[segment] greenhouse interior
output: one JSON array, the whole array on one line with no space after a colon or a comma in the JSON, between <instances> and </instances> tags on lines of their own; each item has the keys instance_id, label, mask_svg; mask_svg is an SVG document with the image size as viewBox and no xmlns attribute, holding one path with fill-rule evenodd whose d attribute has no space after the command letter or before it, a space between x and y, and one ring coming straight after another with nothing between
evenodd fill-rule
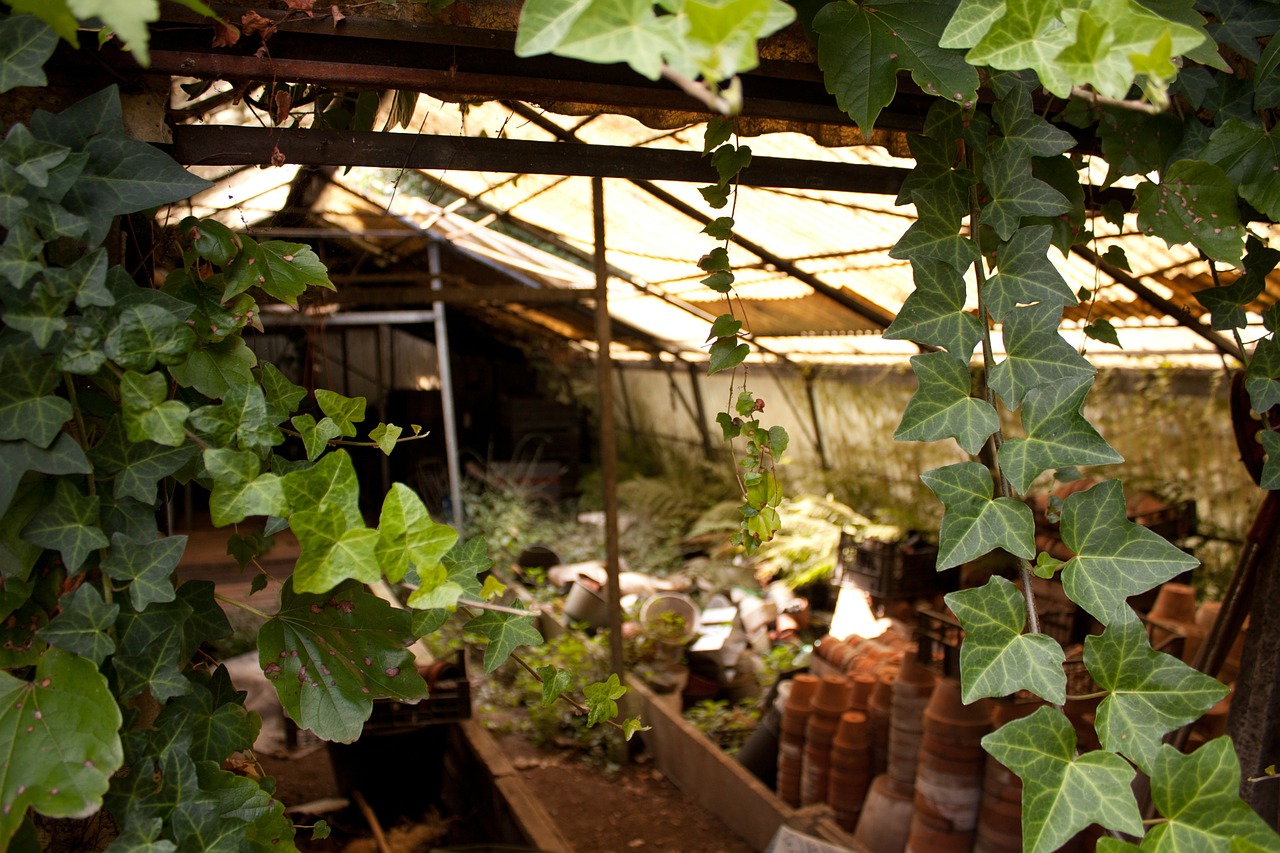
<instances>
[{"instance_id":1,"label":"greenhouse interior","mask_svg":"<svg viewBox=\"0 0 1280 853\"><path fill-rule=\"evenodd\" d=\"M741 0L422 0L105 3L10 0L0 4L0 365L0 599L4 617L0 709L0 851L140 851L982 853L1066 850L1280 851L1280 501L1280 144L1280 7L1271 2Z\"/></svg>"}]
</instances>

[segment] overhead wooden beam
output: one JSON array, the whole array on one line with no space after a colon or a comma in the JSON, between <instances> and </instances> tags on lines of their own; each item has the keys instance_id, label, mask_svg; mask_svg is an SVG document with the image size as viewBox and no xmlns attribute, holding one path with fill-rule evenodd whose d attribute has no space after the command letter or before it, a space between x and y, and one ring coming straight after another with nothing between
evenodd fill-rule
<instances>
[{"instance_id":1,"label":"overhead wooden beam","mask_svg":"<svg viewBox=\"0 0 1280 853\"><path fill-rule=\"evenodd\" d=\"M575 303L596 298L592 289L561 289L557 288L535 289L518 285L492 285L464 287L444 287L434 291L427 282L412 283L411 275L404 278L409 283L401 287L374 287L360 286L341 289L326 298L345 306L366 304L370 305L423 304L438 302L453 305L476 305L489 303L539 305ZM336 285L359 284L362 277L358 275L334 275L330 277Z\"/></svg>"},{"instance_id":2,"label":"overhead wooden beam","mask_svg":"<svg viewBox=\"0 0 1280 853\"><path fill-rule=\"evenodd\" d=\"M621 178L635 180L664 180L708 183L716 176L707 159L696 151L582 144L569 149L560 143L487 137L440 136L399 133L197 125L176 125L172 154L181 164L200 166L271 164L277 150L285 162L307 166L356 166ZM743 173L743 183L749 186L895 195L909 170L893 167L753 156L750 168Z\"/></svg>"}]
</instances>

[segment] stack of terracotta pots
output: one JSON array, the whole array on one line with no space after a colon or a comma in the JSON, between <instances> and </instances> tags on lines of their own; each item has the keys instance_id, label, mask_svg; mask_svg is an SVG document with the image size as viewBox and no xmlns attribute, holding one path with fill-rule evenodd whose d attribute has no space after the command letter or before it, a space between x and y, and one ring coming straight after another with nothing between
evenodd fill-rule
<instances>
[{"instance_id":1,"label":"stack of terracotta pots","mask_svg":"<svg viewBox=\"0 0 1280 853\"><path fill-rule=\"evenodd\" d=\"M871 731L872 753L872 764L874 773L878 775L886 772L887 768L890 722L892 713L892 705L895 670L887 670L880 674L874 687L868 698L866 711Z\"/></svg>"},{"instance_id":2,"label":"stack of terracotta pots","mask_svg":"<svg viewBox=\"0 0 1280 853\"><path fill-rule=\"evenodd\" d=\"M909 853L968 853L974 845L980 804L983 798L983 776L987 757L979 741L992 728L992 709L986 699L967 704L962 703L960 683L954 678L940 679L924 712L922 745L915 787L915 809L906 848Z\"/></svg>"},{"instance_id":3,"label":"stack of terracotta pots","mask_svg":"<svg viewBox=\"0 0 1280 853\"><path fill-rule=\"evenodd\" d=\"M1022 784L1019 778L989 755L986 759L983 786L974 853L1019 853L1023 850L1021 828L1021 804ZM998 728L1011 721L1028 715L1043 705L1042 701L996 704L992 714L992 728Z\"/></svg>"},{"instance_id":4,"label":"stack of terracotta pots","mask_svg":"<svg viewBox=\"0 0 1280 853\"><path fill-rule=\"evenodd\" d=\"M842 715L831 749L827 802L832 807L836 820L841 827L848 831L854 831L871 782L871 739L869 722L864 712L848 711Z\"/></svg>"},{"instance_id":5,"label":"stack of terracotta pots","mask_svg":"<svg viewBox=\"0 0 1280 853\"><path fill-rule=\"evenodd\" d=\"M806 728L803 753L800 803L805 806L826 802L828 791L831 749L841 717L848 709L851 695L851 686L848 679L838 674L822 678L813 697Z\"/></svg>"},{"instance_id":6,"label":"stack of terracotta pots","mask_svg":"<svg viewBox=\"0 0 1280 853\"><path fill-rule=\"evenodd\" d=\"M1151 640L1154 648L1177 655L1186 653L1184 647L1173 648L1172 644L1180 638L1184 638L1195 630L1196 614L1196 602L1194 588L1189 585L1169 582L1161 586L1154 603L1146 617L1152 622L1151 631Z\"/></svg>"},{"instance_id":7,"label":"stack of terracotta pots","mask_svg":"<svg viewBox=\"0 0 1280 853\"><path fill-rule=\"evenodd\" d=\"M887 773L894 780L908 787L914 786L916 778L917 764L923 736L923 715L932 695L937 679L933 672L913 658L905 659L895 679L892 697L892 713L889 734Z\"/></svg>"},{"instance_id":8,"label":"stack of terracotta pots","mask_svg":"<svg viewBox=\"0 0 1280 853\"><path fill-rule=\"evenodd\" d=\"M810 674L802 673L791 678L791 688L784 705L781 719L777 766L777 792L780 798L792 806L799 806L801 801L801 785L806 732L812 699L818 688L820 679Z\"/></svg>"},{"instance_id":9,"label":"stack of terracotta pots","mask_svg":"<svg viewBox=\"0 0 1280 853\"><path fill-rule=\"evenodd\" d=\"M851 689L850 709L866 714L868 710L868 703L878 681L876 677L863 673L859 673L851 676Z\"/></svg>"},{"instance_id":10,"label":"stack of terracotta pots","mask_svg":"<svg viewBox=\"0 0 1280 853\"><path fill-rule=\"evenodd\" d=\"M858 849L873 853L904 853L914 808L912 788L896 781L886 773L873 778L854 832L854 838Z\"/></svg>"}]
</instances>

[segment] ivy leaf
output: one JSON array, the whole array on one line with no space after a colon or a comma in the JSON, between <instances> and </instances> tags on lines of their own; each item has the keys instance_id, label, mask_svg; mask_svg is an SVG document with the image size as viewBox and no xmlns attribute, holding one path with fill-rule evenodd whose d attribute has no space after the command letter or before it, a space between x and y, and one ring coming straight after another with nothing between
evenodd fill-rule
<instances>
[{"instance_id":1,"label":"ivy leaf","mask_svg":"<svg viewBox=\"0 0 1280 853\"><path fill-rule=\"evenodd\" d=\"M120 381L122 419L128 438L135 442L148 440L170 447L178 447L185 443L186 435L184 427L189 411L185 404L176 400L168 400L168 382L162 373L139 374L133 371L126 371Z\"/></svg>"},{"instance_id":2,"label":"ivy leaf","mask_svg":"<svg viewBox=\"0 0 1280 853\"><path fill-rule=\"evenodd\" d=\"M1030 90L1025 85L1014 85L992 106L992 117L1001 129L1002 137L992 143L992 156L1011 159L1037 157L1051 157L1070 150L1077 143L1070 134L1054 126L1036 112L1032 103Z\"/></svg>"},{"instance_id":3,"label":"ivy leaf","mask_svg":"<svg viewBox=\"0 0 1280 853\"><path fill-rule=\"evenodd\" d=\"M169 370L174 379L186 387L193 387L202 394L213 399L222 399L233 385L248 384L254 381L251 369L256 363L256 357L241 336L230 336L219 342L198 346L184 362L170 366Z\"/></svg>"},{"instance_id":4,"label":"ivy leaf","mask_svg":"<svg viewBox=\"0 0 1280 853\"><path fill-rule=\"evenodd\" d=\"M1043 706L1027 717L1010 722L982 738L982 745L994 758L1023 780L1022 832L1024 848L1029 853L1041 853L1058 849L1080 830L1094 823L1134 835L1143 834L1142 818L1130 786L1135 774L1133 767L1121 757L1100 750L1075 757L1077 737L1072 725L1062 713Z\"/></svg>"},{"instance_id":5,"label":"ivy leaf","mask_svg":"<svg viewBox=\"0 0 1280 853\"><path fill-rule=\"evenodd\" d=\"M1155 533L1128 520L1120 481L1110 480L1069 496L1064 503L1061 524L1063 542L1074 554L1062 571L1063 586L1070 598L1105 625L1127 613L1125 600L1198 565L1198 561Z\"/></svg>"},{"instance_id":6,"label":"ivy leaf","mask_svg":"<svg viewBox=\"0 0 1280 853\"><path fill-rule=\"evenodd\" d=\"M54 335L65 330L69 326L63 314L71 301L70 295L59 295L45 282L40 282L34 287L26 300L6 310L1 318L6 325L15 329L27 332L38 347L44 350Z\"/></svg>"},{"instance_id":7,"label":"ivy leaf","mask_svg":"<svg viewBox=\"0 0 1280 853\"><path fill-rule=\"evenodd\" d=\"M306 394L305 389L291 382L272 363L264 362L261 368L261 382L269 414L273 424L281 423L293 413Z\"/></svg>"},{"instance_id":8,"label":"ivy leaf","mask_svg":"<svg viewBox=\"0 0 1280 853\"><path fill-rule=\"evenodd\" d=\"M1126 617L1108 626L1101 635L1089 636L1084 641L1084 663L1100 689L1111 693L1097 708L1095 726L1103 749L1124 755L1148 772L1152 771L1164 735L1197 719L1230 691L1218 680L1198 672L1173 656L1152 650L1144 624L1130 610Z\"/></svg>"},{"instance_id":9,"label":"ivy leaf","mask_svg":"<svg viewBox=\"0 0 1280 853\"><path fill-rule=\"evenodd\" d=\"M576 16L552 52L559 56L597 63L626 63L638 73L653 81L660 77L664 53L677 54L675 16L657 16L652 5L642 0L592 0L582 12Z\"/></svg>"},{"instance_id":10,"label":"ivy leaf","mask_svg":"<svg viewBox=\"0 0 1280 853\"><path fill-rule=\"evenodd\" d=\"M267 241L257 245L255 253L251 246L246 246L245 252L252 252L256 261L255 268L259 278L256 283L267 294L291 306L296 306L298 297L310 286L317 286L332 290L336 289L328 277L327 269L311 248L305 245L280 241ZM223 294L224 302L239 291Z\"/></svg>"},{"instance_id":11,"label":"ivy leaf","mask_svg":"<svg viewBox=\"0 0 1280 853\"><path fill-rule=\"evenodd\" d=\"M194 617L196 609L180 589L179 594L173 601L150 604L144 615L122 605L117 621L118 649L111 662L118 682L118 696L126 700L138 695L145 690L161 702L189 693L192 687L182 671L194 650L187 642L186 632Z\"/></svg>"},{"instance_id":12,"label":"ivy leaf","mask_svg":"<svg viewBox=\"0 0 1280 853\"><path fill-rule=\"evenodd\" d=\"M1247 366L1245 385L1250 397L1251 407L1255 412L1264 413L1280 402L1280 371L1280 343L1275 332L1259 340Z\"/></svg>"},{"instance_id":13,"label":"ivy leaf","mask_svg":"<svg viewBox=\"0 0 1280 853\"><path fill-rule=\"evenodd\" d=\"M1201 154L1201 158L1222 168L1231 182L1238 186L1239 196L1272 221L1280 218L1280 174L1271 168L1280 158L1280 138L1271 131L1232 118L1213 131L1208 143Z\"/></svg>"},{"instance_id":14,"label":"ivy leaf","mask_svg":"<svg viewBox=\"0 0 1280 853\"><path fill-rule=\"evenodd\" d=\"M1169 745L1160 746L1151 769L1151 793L1153 802L1166 820L1153 826L1143 844L1143 848L1158 851L1201 850L1242 851L1246 850L1273 851L1277 849L1276 835L1257 814L1240 799L1240 763L1230 738L1223 736L1210 741L1187 756Z\"/></svg>"},{"instance_id":15,"label":"ivy leaf","mask_svg":"<svg viewBox=\"0 0 1280 853\"><path fill-rule=\"evenodd\" d=\"M154 304L138 304L126 307L117 316L108 333L105 344L106 355L127 370L148 371L158 362L167 365L174 365L186 358L196 341L193 330L168 311Z\"/></svg>"},{"instance_id":16,"label":"ivy leaf","mask_svg":"<svg viewBox=\"0 0 1280 853\"><path fill-rule=\"evenodd\" d=\"M1057 333L1061 313L1060 306L1051 302L1016 308L1005 317L1002 332L1007 356L991 372L990 385L1010 409L1018 408L1034 388L1064 384L1074 386L1092 379L1096 369Z\"/></svg>"},{"instance_id":17,"label":"ivy leaf","mask_svg":"<svg viewBox=\"0 0 1280 853\"><path fill-rule=\"evenodd\" d=\"M1254 110L1261 110L1280 106L1280 42L1272 38L1264 50L1254 73L1255 90L1254 97Z\"/></svg>"},{"instance_id":18,"label":"ivy leaf","mask_svg":"<svg viewBox=\"0 0 1280 853\"><path fill-rule=\"evenodd\" d=\"M226 666L220 665L210 673L194 670L187 674L193 686L191 692L176 698L166 705L155 721L155 726L162 730L184 730L191 733L190 757L194 761L211 761L220 763L234 753L252 748L261 727L261 718L244 707L245 692L235 690Z\"/></svg>"},{"instance_id":19,"label":"ivy leaf","mask_svg":"<svg viewBox=\"0 0 1280 853\"><path fill-rule=\"evenodd\" d=\"M26 15L16 15L0 21L0 81L0 94L19 87L43 87L47 85L47 79L43 71L43 65L51 56L57 44L57 35L46 25L34 16Z\"/></svg>"},{"instance_id":20,"label":"ivy leaf","mask_svg":"<svg viewBox=\"0 0 1280 853\"><path fill-rule=\"evenodd\" d=\"M709 355L708 376L727 369L731 369L742 363L750 351L749 345L745 343L739 343L737 337L721 337L712 344Z\"/></svg>"},{"instance_id":21,"label":"ivy leaf","mask_svg":"<svg viewBox=\"0 0 1280 853\"><path fill-rule=\"evenodd\" d=\"M48 394L58 385L59 377L51 359L22 354L17 348L10 348L0 364L5 380L0 386L0 440L28 440L40 448L47 448L61 432L62 427L72 416L71 404L66 399Z\"/></svg>"},{"instance_id":22,"label":"ivy leaf","mask_svg":"<svg viewBox=\"0 0 1280 853\"><path fill-rule=\"evenodd\" d=\"M272 448L283 441L283 435L270 421L265 396L261 387L255 383L233 385L229 388L220 405L204 406L192 412L190 419L191 425L212 438L216 443L253 452L260 457L265 457Z\"/></svg>"},{"instance_id":23,"label":"ivy leaf","mask_svg":"<svg viewBox=\"0 0 1280 853\"><path fill-rule=\"evenodd\" d=\"M1091 322L1085 326L1083 330L1086 336L1094 340L1122 348L1117 331L1111 321L1100 319Z\"/></svg>"},{"instance_id":24,"label":"ivy leaf","mask_svg":"<svg viewBox=\"0 0 1280 853\"><path fill-rule=\"evenodd\" d=\"M589 710L587 722L588 726L593 726L601 722L615 718L619 711L616 700L622 697L627 692L627 688L621 684L617 673L611 673L606 681L594 683L584 688L584 693Z\"/></svg>"},{"instance_id":25,"label":"ivy leaf","mask_svg":"<svg viewBox=\"0 0 1280 853\"><path fill-rule=\"evenodd\" d=\"M1082 408L1093 382L1092 376L1072 382L1063 381L1036 387L1026 395L1023 410L1023 426L1027 433L1026 438L1007 439L999 451L1001 468L1017 492L1025 495L1037 476L1048 469L1084 465L1102 465L1122 462L1124 458L1110 446L1082 414Z\"/></svg>"},{"instance_id":26,"label":"ivy leaf","mask_svg":"<svg viewBox=\"0 0 1280 853\"><path fill-rule=\"evenodd\" d=\"M517 57L528 57L553 52L565 37L573 23L591 6L592 0L529 0L521 8L515 48Z\"/></svg>"},{"instance_id":27,"label":"ivy leaf","mask_svg":"<svg viewBox=\"0 0 1280 853\"><path fill-rule=\"evenodd\" d=\"M488 640L484 656L484 668L486 673L492 672L506 660L517 647L524 645L536 645L541 643L543 638L535 626L535 613L524 616L503 612L488 610L466 623L466 631L484 635ZM518 600L512 604L516 609L523 610L523 606Z\"/></svg>"},{"instance_id":28,"label":"ivy leaf","mask_svg":"<svg viewBox=\"0 0 1280 853\"><path fill-rule=\"evenodd\" d=\"M998 273L988 281L985 296L987 308L993 320L1003 322L1016 305L1035 303L1062 308L1077 304L1077 297L1048 258L1052 237L1052 229L1047 225L1019 229L1010 240L1000 248L997 255Z\"/></svg>"},{"instance_id":29,"label":"ivy leaf","mask_svg":"<svg viewBox=\"0 0 1280 853\"><path fill-rule=\"evenodd\" d=\"M384 499L379 522L376 557L383 573L393 582L401 581L412 564L421 574L436 567L457 541L458 533L449 526L434 522L418 495L406 485L395 482Z\"/></svg>"},{"instance_id":30,"label":"ivy leaf","mask_svg":"<svg viewBox=\"0 0 1280 853\"><path fill-rule=\"evenodd\" d=\"M1049 185L1033 176L1029 158L1006 155L992 156L984 173L984 183L991 197L990 202L983 209L982 222L995 230L1001 240L1009 240L1020 226L1023 217L1049 217L1069 212L1072 208L1065 196Z\"/></svg>"},{"instance_id":31,"label":"ivy leaf","mask_svg":"<svg viewBox=\"0 0 1280 853\"><path fill-rule=\"evenodd\" d=\"M59 477L53 501L39 512L23 530L22 538L32 544L59 551L69 574L77 572L92 551L108 547L110 543L99 527L99 497L83 495L70 479Z\"/></svg>"},{"instance_id":32,"label":"ivy leaf","mask_svg":"<svg viewBox=\"0 0 1280 853\"><path fill-rule=\"evenodd\" d=\"M958 6L939 39L939 46L946 48L970 48L976 45L990 29L991 26L1005 14L1005 0L961 0Z\"/></svg>"},{"instance_id":33,"label":"ivy leaf","mask_svg":"<svg viewBox=\"0 0 1280 853\"><path fill-rule=\"evenodd\" d=\"M316 399L322 411L339 427L341 436L354 437L357 431L355 425L364 420L367 401L364 397L351 398L323 389L318 389L315 393Z\"/></svg>"},{"instance_id":34,"label":"ivy leaf","mask_svg":"<svg viewBox=\"0 0 1280 853\"><path fill-rule=\"evenodd\" d=\"M390 456L396 445L399 438L403 431L401 427L391 424L382 423L369 432L369 438L376 443L385 455Z\"/></svg>"},{"instance_id":35,"label":"ivy leaf","mask_svg":"<svg viewBox=\"0 0 1280 853\"><path fill-rule=\"evenodd\" d=\"M717 171L721 184L729 184L742 171L750 164L752 154L749 146L729 144L725 144L718 147L713 153L711 159L712 165ZM685 0L684 9L694 8L694 4Z\"/></svg>"},{"instance_id":36,"label":"ivy leaf","mask_svg":"<svg viewBox=\"0 0 1280 853\"><path fill-rule=\"evenodd\" d=\"M300 414L293 417L290 421L302 438L308 461L313 461L323 453L328 446L329 441L341 435L341 430L331 418L325 417L317 424L313 416L309 414Z\"/></svg>"},{"instance_id":37,"label":"ivy leaf","mask_svg":"<svg viewBox=\"0 0 1280 853\"><path fill-rule=\"evenodd\" d=\"M174 600L176 593L171 578L185 550L188 539L186 535L176 535L142 542L116 532L111 539L112 546L109 555L101 563L102 572L117 581L127 582L131 603L135 611L142 612L152 602L162 603Z\"/></svg>"},{"instance_id":38,"label":"ivy leaf","mask_svg":"<svg viewBox=\"0 0 1280 853\"><path fill-rule=\"evenodd\" d=\"M971 170L957 167L957 154L951 137L936 138L914 134L908 137L908 145L917 165L904 177L896 203L921 202L928 204L931 195L940 209L962 211L968 208L970 189L976 184L976 177ZM949 102L939 101L931 108L930 115L946 106Z\"/></svg>"},{"instance_id":39,"label":"ivy leaf","mask_svg":"<svg viewBox=\"0 0 1280 853\"><path fill-rule=\"evenodd\" d=\"M118 605L106 603L96 588L92 584L86 583L60 599L61 612L36 632L41 639L53 646L91 661L99 667L115 650L115 643L110 633L120 609Z\"/></svg>"},{"instance_id":40,"label":"ivy leaf","mask_svg":"<svg viewBox=\"0 0 1280 853\"><path fill-rule=\"evenodd\" d=\"M914 263L921 260L935 260L945 263L962 272L979 259L979 253L973 242L959 233L959 217L964 211L955 211L951 202L935 200L934 196L921 194L914 196L918 217L888 253L891 258L910 260Z\"/></svg>"},{"instance_id":41,"label":"ivy leaf","mask_svg":"<svg viewBox=\"0 0 1280 853\"><path fill-rule=\"evenodd\" d=\"M215 527L221 527L241 521L248 516L265 515L283 515L288 506L283 485L283 479L272 473L260 473L260 460L250 451L235 451L223 448L211 448L203 452L204 463L215 482L209 497L211 520Z\"/></svg>"},{"instance_id":42,"label":"ivy leaf","mask_svg":"<svg viewBox=\"0 0 1280 853\"><path fill-rule=\"evenodd\" d=\"M46 267L43 272L44 277L60 296L72 295L78 308L87 308L92 306L107 307L114 305L114 297L105 286L108 266L106 249L100 248L84 256L68 267Z\"/></svg>"},{"instance_id":43,"label":"ivy leaf","mask_svg":"<svg viewBox=\"0 0 1280 853\"><path fill-rule=\"evenodd\" d=\"M946 264L922 259L912 263L916 286L891 324L882 335L888 340L910 340L920 343L942 347L958 358L968 359L981 338L981 325L976 317L964 310L966 291L964 279L954 268Z\"/></svg>"},{"instance_id":44,"label":"ivy leaf","mask_svg":"<svg viewBox=\"0 0 1280 853\"><path fill-rule=\"evenodd\" d=\"M1202 0L1196 5L1200 10L1212 16L1215 20L1205 28L1213 39L1228 46L1237 53L1255 62L1261 57L1257 39L1272 36L1280 29L1280 13L1270 3L1242 2L1238 0Z\"/></svg>"},{"instance_id":45,"label":"ivy leaf","mask_svg":"<svg viewBox=\"0 0 1280 853\"><path fill-rule=\"evenodd\" d=\"M88 474L91 469L83 451L69 434L62 433L49 449L40 448L26 441L0 441L0 518L5 514L22 477L29 470L53 475Z\"/></svg>"},{"instance_id":46,"label":"ivy leaf","mask_svg":"<svg viewBox=\"0 0 1280 853\"><path fill-rule=\"evenodd\" d=\"M963 462L924 472L920 477L944 505L945 513L939 535L938 571L978 558L996 548L1002 548L1012 554L1029 559L1034 556L1034 519L1027 505L1009 498L992 498L994 487L990 471L979 462Z\"/></svg>"},{"instance_id":47,"label":"ivy leaf","mask_svg":"<svg viewBox=\"0 0 1280 853\"><path fill-rule=\"evenodd\" d=\"M701 232L707 234L714 239L721 240L731 240L734 223L734 218L725 216L714 219L703 228Z\"/></svg>"},{"instance_id":48,"label":"ivy leaf","mask_svg":"<svg viewBox=\"0 0 1280 853\"><path fill-rule=\"evenodd\" d=\"M1219 166L1196 160L1180 160L1169 167L1158 184L1147 181L1140 184L1135 191L1135 208L1138 212L1137 225L1144 233L1160 237L1171 246L1188 242L1211 257L1232 265L1240 265L1245 233L1240 223L1236 186Z\"/></svg>"},{"instance_id":49,"label":"ivy leaf","mask_svg":"<svg viewBox=\"0 0 1280 853\"><path fill-rule=\"evenodd\" d=\"M930 441L951 437L968 453L976 454L988 437L1000 427L996 412L987 401L970 396L971 382L966 362L948 353L939 352L913 356L910 361L919 381L919 387L909 402L894 436L895 440L915 440Z\"/></svg>"},{"instance_id":50,"label":"ivy leaf","mask_svg":"<svg viewBox=\"0 0 1280 853\"><path fill-rule=\"evenodd\" d=\"M321 461L308 468L287 473L281 479L284 496L288 505L294 512L321 508L331 502L341 509L346 526L363 526L363 518L358 507L359 486L354 467L348 454L343 450L338 450L325 455Z\"/></svg>"},{"instance_id":51,"label":"ivy leaf","mask_svg":"<svg viewBox=\"0 0 1280 853\"><path fill-rule=\"evenodd\" d=\"M677 43L681 53L670 57L671 64L683 68L686 74L699 74L710 82L728 80L738 73L756 68L759 63L756 43L789 24L796 19L795 9L779 0L681 0L672 6L681 19L681 37Z\"/></svg>"},{"instance_id":52,"label":"ivy leaf","mask_svg":"<svg viewBox=\"0 0 1280 853\"><path fill-rule=\"evenodd\" d=\"M22 680L0 671L0 753L6 756L0 776L0 846L7 846L29 807L46 816L61 818L85 818L99 809L111 775L122 765L123 753L118 732L122 719L116 702L95 663L56 648L48 648L39 660L33 681Z\"/></svg>"},{"instance_id":53,"label":"ivy leaf","mask_svg":"<svg viewBox=\"0 0 1280 853\"><path fill-rule=\"evenodd\" d=\"M966 25L968 36L979 31L989 18L994 17L981 36L964 57L973 66L990 66L997 69L1018 70L1029 68L1035 71L1045 88L1059 97L1068 97L1073 80L1057 68L1056 56L1071 43L1071 29L1062 26L1056 14L1058 9L1056 5L1035 0L1005 0L1002 9L993 8L995 4L984 2L977 8L967 2ZM960 36L960 30L947 29L948 43L954 43Z\"/></svg>"},{"instance_id":54,"label":"ivy leaf","mask_svg":"<svg viewBox=\"0 0 1280 853\"><path fill-rule=\"evenodd\" d=\"M158 817L144 819L138 818L129 820L123 828L119 836L105 849L104 853L175 853L179 848L171 841L159 838L164 826L164 820Z\"/></svg>"},{"instance_id":55,"label":"ivy leaf","mask_svg":"<svg viewBox=\"0 0 1280 853\"><path fill-rule=\"evenodd\" d=\"M1037 553L1036 561L1032 568L1035 576L1048 580L1052 579L1055 575L1065 564L1065 562L1057 559L1044 552Z\"/></svg>"},{"instance_id":56,"label":"ivy leaf","mask_svg":"<svg viewBox=\"0 0 1280 853\"><path fill-rule=\"evenodd\" d=\"M1269 430L1260 433L1259 437L1265 452L1266 457L1260 482L1260 487L1267 490L1273 490L1280 489L1280 433Z\"/></svg>"},{"instance_id":57,"label":"ivy leaf","mask_svg":"<svg viewBox=\"0 0 1280 853\"><path fill-rule=\"evenodd\" d=\"M1211 314L1211 325L1214 330L1221 331L1247 327L1248 321L1244 307L1258 298L1264 290L1267 277L1280 259L1280 251L1268 247L1251 233L1246 240L1246 252L1243 263L1245 273L1229 284L1195 291L1194 296Z\"/></svg>"},{"instance_id":58,"label":"ivy leaf","mask_svg":"<svg viewBox=\"0 0 1280 853\"><path fill-rule=\"evenodd\" d=\"M185 444L179 447L165 447L149 441L131 442L125 436L123 427L118 419L112 422L105 437L92 450L94 465L100 472L113 475L114 481L112 497L116 499L132 498L150 506L157 502L157 485L160 480L176 472L189 463L199 452L195 444Z\"/></svg>"},{"instance_id":59,"label":"ivy leaf","mask_svg":"<svg viewBox=\"0 0 1280 853\"><path fill-rule=\"evenodd\" d=\"M477 577L493 566L487 555L485 540L481 537L475 537L465 542L458 541L444 556L440 562L443 572L435 570L422 577L420 587L409 596L408 603L413 608L433 608L428 613L416 615L415 626L439 619L441 612L455 610L458 599L464 595L473 599L482 598L483 587Z\"/></svg>"},{"instance_id":60,"label":"ivy leaf","mask_svg":"<svg viewBox=\"0 0 1280 853\"><path fill-rule=\"evenodd\" d=\"M813 28L818 33L818 59L828 91L834 95L840 108L850 115L862 132L869 135L881 110L892 100L897 88L897 72L910 69L914 81L926 92L964 104L975 101L978 82L977 71L958 53L938 47L939 39L953 8L952 2L892 0L874 5L828 4L814 17Z\"/></svg>"},{"instance_id":61,"label":"ivy leaf","mask_svg":"<svg viewBox=\"0 0 1280 853\"><path fill-rule=\"evenodd\" d=\"M573 681L572 673L554 666L547 665L538 667L536 670L542 682L542 704L548 707L554 704L564 692L571 690Z\"/></svg>"},{"instance_id":62,"label":"ivy leaf","mask_svg":"<svg viewBox=\"0 0 1280 853\"><path fill-rule=\"evenodd\" d=\"M411 641L409 612L394 608L353 581L346 582L326 595L296 593L291 579L283 585L279 611L260 628L258 640L260 664L290 717L323 739L349 743L360 736L363 724L372 711L372 699L385 697L412 702L426 697L426 686L406 648Z\"/></svg>"},{"instance_id":63,"label":"ivy leaf","mask_svg":"<svg viewBox=\"0 0 1280 853\"><path fill-rule=\"evenodd\" d=\"M994 575L985 586L951 593L945 596L946 602L963 626L966 635L961 646L962 701L969 703L983 697L1005 696L1023 689L1029 690L1052 704L1060 705L1065 701L1066 679L1063 667L1065 652L1055 640L1042 633L1024 634L1027 616L1026 604L1021 592L1010 581Z\"/></svg>"},{"instance_id":64,"label":"ivy leaf","mask_svg":"<svg viewBox=\"0 0 1280 853\"><path fill-rule=\"evenodd\" d=\"M637 716L623 720L622 729L624 735L624 739L629 742L635 733L652 730L650 726L645 726Z\"/></svg>"},{"instance_id":65,"label":"ivy leaf","mask_svg":"<svg viewBox=\"0 0 1280 853\"><path fill-rule=\"evenodd\" d=\"M325 593L345 580L354 579L364 583L372 583L382 577L376 554L379 537L378 532L361 526L353 528L348 524L341 508L332 502L318 508L294 512L290 519L291 526L297 536L301 549L293 574L294 587L301 593Z\"/></svg>"}]
</instances>

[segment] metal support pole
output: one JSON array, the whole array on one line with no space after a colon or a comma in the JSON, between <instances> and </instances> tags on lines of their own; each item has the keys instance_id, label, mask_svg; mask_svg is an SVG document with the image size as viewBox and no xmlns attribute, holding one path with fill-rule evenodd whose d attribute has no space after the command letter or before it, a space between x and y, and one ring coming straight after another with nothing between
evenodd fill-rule
<instances>
[{"instance_id":1,"label":"metal support pole","mask_svg":"<svg viewBox=\"0 0 1280 853\"><path fill-rule=\"evenodd\" d=\"M810 415L814 430L813 434L814 446L819 458L821 470L830 471L830 465L826 454L818 411L812 373L806 370L802 374Z\"/></svg>"},{"instance_id":2,"label":"metal support pole","mask_svg":"<svg viewBox=\"0 0 1280 853\"><path fill-rule=\"evenodd\" d=\"M695 420L698 428L700 440L705 458L709 461L714 460L714 454L712 442L707 422L705 407L700 385L702 373L698 366L691 362L687 366L694 405L696 412Z\"/></svg>"},{"instance_id":3,"label":"metal support pole","mask_svg":"<svg viewBox=\"0 0 1280 853\"><path fill-rule=\"evenodd\" d=\"M598 348L597 361L600 419L601 464L605 515L606 562L608 577L610 668L621 680L625 680L619 578L620 551L618 526L617 459L611 352L612 331L608 307L608 274L606 253L603 178L592 178L592 195L596 297L595 327Z\"/></svg>"},{"instance_id":4,"label":"metal support pole","mask_svg":"<svg viewBox=\"0 0 1280 853\"><path fill-rule=\"evenodd\" d=\"M450 352L444 302L435 302L433 306L435 334L437 351L437 366L440 382L445 437L447 469L448 473L453 526L461 533L463 524L463 512L461 490L461 472L450 361ZM431 288L438 291L442 286L441 273L442 269L439 244L433 240L428 244L428 270L432 277Z\"/></svg>"}]
</instances>

